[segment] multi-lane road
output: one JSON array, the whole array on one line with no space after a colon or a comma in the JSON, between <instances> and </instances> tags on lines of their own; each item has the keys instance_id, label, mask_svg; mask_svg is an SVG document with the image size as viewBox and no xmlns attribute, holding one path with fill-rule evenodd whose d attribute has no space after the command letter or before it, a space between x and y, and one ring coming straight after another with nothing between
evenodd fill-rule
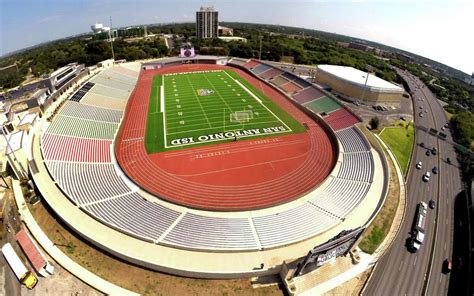
<instances>
[{"instance_id":1,"label":"multi-lane road","mask_svg":"<svg viewBox=\"0 0 474 296\"><path fill-rule=\"evenodd\" d=\"M408 84L412 92L415 127L415 145L406 182L407 186L407 198L405 214L400 231L391 248L378 263L371 278L364 291L365 295L446 295L449 287L449 274L442 274L443 261L452 256L454 200L457 195L462 189L461 177L456 157L449 128L442 131L442 127L447 123L447 118L442 107L428 88L416 77L406 72L400 72ZM409 237L415 215L416 205L423 200L427 203L432 199L436 202L436 209L428 209L428 215L425 225L425 240L419 251L415 253L408 252L406 245ZM429 133L431 127L448 135L445 141ZM427 148L437 148L437 155L426 156ZM429 182L424 182L421 177L428 171L432 174ZM417 170L415 166L418 161L422 161L422 168ZM439 170L438 174L433 174L433 169L435 165ZM419 116L419 112L423 112L423 117ZM420 143L424 143L425 148L421 147ZM449 157L452 163L446 162Z\"/></svg>"}]
</instances>

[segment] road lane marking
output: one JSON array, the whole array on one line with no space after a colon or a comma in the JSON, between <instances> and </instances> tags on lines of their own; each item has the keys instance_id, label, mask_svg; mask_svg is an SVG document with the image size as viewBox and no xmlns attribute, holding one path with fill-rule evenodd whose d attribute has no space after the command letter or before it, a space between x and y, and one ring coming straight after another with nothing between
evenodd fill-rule
<instances>
[{"instance_id":1,"label":"road lane marking","mask_svg":"<svg viewBox=\"0 0 474 296\"><path fill-rule=\"evenodd\" d=\"M417 257L416 255L414 261L413 265L416 265Z\"/></svg>"},{"instance_id":2,"label":"road lane marking","mask_svg":"<svg viewBox=\"0 0 474 296\"><path fill-rule=\"evenodd\" d=\"M445 241L444 246L444 250L446 250L447 244Z\"/></svg>"},{"instance_id":3,"label":"road lane marking","mask_svg":"<svg viewBox=\"0 0 474 296\"><path fill-rule=\"evenodd\" d=\"M400 271L402 267L403 261L401 261L399 267L399 271Z\"/></svg>"}]
</instances>

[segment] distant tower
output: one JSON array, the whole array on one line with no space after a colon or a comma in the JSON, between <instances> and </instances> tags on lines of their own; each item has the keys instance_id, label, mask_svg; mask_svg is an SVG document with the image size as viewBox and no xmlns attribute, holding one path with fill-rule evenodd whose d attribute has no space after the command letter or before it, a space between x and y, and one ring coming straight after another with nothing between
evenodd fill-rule
<instances>
[{"instance_id":1,"label":"distant tower","mask_svg":"<svg viewBox=\"0 0 474 296\"><path fill-rule=\"evenodd\" d=\"M218 12L214 11L214 7L201 7L200 10L196 12L196 34L197 38L214 38L218 37Z\"/></svg>"}]
</instances>

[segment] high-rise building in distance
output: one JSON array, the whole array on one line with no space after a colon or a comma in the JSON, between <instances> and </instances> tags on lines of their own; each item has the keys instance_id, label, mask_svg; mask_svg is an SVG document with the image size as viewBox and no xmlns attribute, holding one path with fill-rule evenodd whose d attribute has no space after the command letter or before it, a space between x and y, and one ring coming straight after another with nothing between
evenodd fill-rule
<instances>
[{"instance_id":1,"label":"high-rise building in distance","mask_svg":"<svg viewBox=\"0 0 474 296\"><path fill-rule=\"evenodd\" d=\"M200 10L196 12L196 34L197 38L214 38L218 37L218 12L214 11L214 7L201 7Z\"/></svg>"}]
</instances>

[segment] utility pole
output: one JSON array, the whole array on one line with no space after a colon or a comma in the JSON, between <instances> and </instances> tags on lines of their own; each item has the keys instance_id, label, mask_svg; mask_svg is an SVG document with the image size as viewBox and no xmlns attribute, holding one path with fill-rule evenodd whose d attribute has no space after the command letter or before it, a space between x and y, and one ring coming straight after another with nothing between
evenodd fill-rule
<instances>
[{"instance_id":1,"label":"utility pole","mask_svg":"<svg viewBox=\"0 0 474 296\"><path fill-rule=\"evenodd\" d=\"M114 56L113 41L112 23L112 19L110 15L110 24L109 37L111 48L112 55L112 59L115 60Z\"/></svg>"},{"instance_id":2,"label":"utility pole","mask_svg":"<svg viewBox=\"0 0 474 296\"><path fill-rule=\"evenodd\" d=\"M368 80L370 73L371 71L372 73L372 69L373 69L371 65L367 65L366 68L367 71L366 78L363 90L363 92L361 100L364 101L365 97L365 94L367 86Z\"/></svg>"},{"instance_id":3,"label":"utility pole","mask_svg":"<svg viewBox=\"0 0 474 296\"><path fill-rule=\"evenodd\" d=\"M259 38L260 43L259 50L259 60L261 60L262 43L263 36L260 35Z\"/></svg>"}]
</instances>

